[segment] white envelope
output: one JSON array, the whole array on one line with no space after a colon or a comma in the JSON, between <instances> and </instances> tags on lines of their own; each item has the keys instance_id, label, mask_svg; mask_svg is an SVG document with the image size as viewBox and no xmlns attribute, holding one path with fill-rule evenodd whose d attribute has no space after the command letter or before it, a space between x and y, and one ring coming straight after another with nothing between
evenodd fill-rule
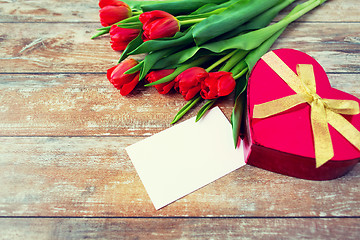
<instances>
[{"instance_id":1,"label":"white envelope","mask_svg":"<svg viewBox=\"0 0 360 240\"><path fill-rule=\"evenodd\" d=\"M156 209L159 209L233 171L244 165L245 165L242 146L236 149L233 142L231 126L228 120L217 106L211 110L199 121L195 124L195 118L192 118L125 148L146 190Z\"/></svg>"}]
</instances>

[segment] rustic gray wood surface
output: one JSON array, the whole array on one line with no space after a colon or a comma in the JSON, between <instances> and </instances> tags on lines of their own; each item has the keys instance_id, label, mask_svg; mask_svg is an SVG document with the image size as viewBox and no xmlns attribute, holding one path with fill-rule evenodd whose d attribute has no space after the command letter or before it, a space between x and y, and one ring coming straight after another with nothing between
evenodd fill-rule
<instances>
[{"instance_id":1,"label":"rustic gray wood surface","mask_svg":"<svg viewBox=\"0 0 360 240\"><path fill-rule=\"evenodd\" d=\"M105 71L117 62L120 53L111 50L108 36L90 40L99 24L97 1L74 0L70 1L50 0L0 0L0 184L0 239L106 239L110 238L135 239L358 239L360 235L360 168L358 164L348 175L332 181L318 182L297 179L246 166L220 179L160 210L155 210L124 148L169 127L173 117L184 104L184 100L178 94L160 95L152 88L138 87L129 97L122 97L106 78ZM360 6L358 0L331 0L289 26L272 48L293 48L304 51L318 60L325 70L333 87L360 97ZM220 101L218 105L229 118L233 100L231 96ZM196 107L186 118L194 116L200 107ZM289 7L281 16L290 11Z\"/></svg>"}]
</instances>

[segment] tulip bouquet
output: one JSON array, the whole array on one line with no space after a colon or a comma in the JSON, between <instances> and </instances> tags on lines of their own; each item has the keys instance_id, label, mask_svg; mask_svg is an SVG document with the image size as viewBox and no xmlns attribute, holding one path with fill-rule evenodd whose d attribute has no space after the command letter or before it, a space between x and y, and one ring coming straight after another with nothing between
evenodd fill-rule
<instances>
[{"instance_id":1,"label":"tulip bouquet","mask_svg":"<svg viewBox=\"0 0 360 240\"><path fill-rule=\"evenodd\" d=\"M177 121L196 104L202 100L206 101L198 112L196 120L200 119L217 100L234 92L235 96L235 102L231 118L235 147L238 141L248 74L261 56L265 54L289 24L327 0L308 0L298 5L286 16L278 22L270 24L280 11L291 4L296 0L168 0L160 1L100 0L100 21L104 28L99 28L93 38L109 33L111 46L116 51L122 51L118 64L107 71L107 79L120 91L120 95L128 95L142 79L148 82L145 86L154 86L160 94L165 94L174 89L182 95L187 102L175 117L172 123ZM146 54L143 60L139 62L131 58L131 55Z\"/></svg>"}]
</instances>

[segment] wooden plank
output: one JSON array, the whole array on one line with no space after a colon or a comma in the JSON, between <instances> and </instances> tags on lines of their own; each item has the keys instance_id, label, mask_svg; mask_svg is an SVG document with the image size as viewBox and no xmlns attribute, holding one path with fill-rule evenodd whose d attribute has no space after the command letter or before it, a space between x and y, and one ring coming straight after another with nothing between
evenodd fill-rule
<instances>
[{"instance_id":1,"label":"wooden plank","mask_svg":"<svg viewBox=\"0 0 360 240\"><path fill-rule=\"evenodd\" d=\"M116 64L120 54L111 49L108 37L97 40L91 40L90 38L95 32L96 24L71 24L63 23L55 24L47 23L15 24L7 23L5 24L0 24L0 28L4 29L4 32L12 32L12 34L2 34L2 49L5 49L0 54L0 72L96 72L106 72L106 69Z\"/></svg>"},{"instance_id":2,"label":"wooden plank","mask_svg":"<svg viewBox=\"0 0 360 240\"><path fill-rule=\"evenodd\" d=\"M319 182L298 179L277 174L249 166L245 166L193 193L157 211L153 206L133 166L124 149L128 146L145 138L131 137L0 137L0 164L2 171L0 178L2 185L0 189L0 216L92 216L141 217L162 216L201 217L205 216L230 217L269 217L286 216L290 217L307 216L327 217L332 216L360 216L360 165L356 166L349 174L336 180Z\"/></svg>"},{"instance_id":3,"label":"wooden plank","mask_svg":"<svg viewBox=\"0 0 360 240\"><path fill-rule=\"evenodd\" d=\"M2 239L109 239L170 239L327 239L358 239L360 232L360 228L359 219L348 218L344 219L243 219L176 219L73 219L64 219L0 219L0 228L2 235Z\"/></svg>"},{"instance_id":4,"label":"wooden plank","mask_svg":"<svg viewBox=\"0 0 360 240\"><path fill-rule=\"evenodd\" d=\"M15 1L9 0L0 0L0 22L71 22L81 22L98 21L98 10L100 9L98 6L98 1L92 1L76 0L68 1L50 0L46 1L26 0L19 0Z\"/></svg>"},{"instance_id":5,"label":"wooden plank","mask_svg":"<svg viewBox=\"0 0 360 240\"><path fill-rule=\"evenodd\" d=\"M125 151L125 147L168 127L173 115L180 109L184 102L180 95L161 96L152 88L139 87L129 97L122 97L108 82L105 76L105 70L115 64L120 54L111 50L108 36L93 40L88 40L99 26L97 1L74 0L70 1L0 0L0 114L0 164L2 172L0 176L0 239L77 239L81 238L102 239L117 238L134 239L210 239L256 238L273 239L357 239L360 233L360 202L359 165L347 175L337 180L322 182L307 181L279 175L249 166L244 167L158 211L155 210L132 164ZM360 16L356 7L358 0L330 0L325 4L292 24L277 42L273 48L289 47L305 51L317 59L329 74L333 86L360 97L358 53L360 49L358 31L360 24ZM233 101L231 97L218 103L226 116L230 116Z\"/></svg>"},{"instance_id":6,"label":"wooden plank","mask_svg":"<svg viewBox=\"0 0 360 240\"><path fill-rule=\"evenodd\" d=\"M0 37L3 51L0 54L0 72L11 73L68 72L104 72L116 63L121 53L112 51L109 42L108 36L104 36L100 39L90 40L91 35L95 32L96 24L92 23L71 24L67 23L2 23L0 26L3 32ZM294 48L306 52L318 60L328 72L360 72L358 54L360 47L358 33L358 29L360 29L360 22L350 23L308 23L303 22L290 25L275 45L274 48ZM142 59L144 56L135 56L136 59ZM6 34L9 32L13 34Z\"/></svg>"},{"instance_id":7,"label":"wooden plank","mask_svg":"<svg viewBox=\"0 0 360 240\"><path fill-rule=\"evenodd\" d=\"M318 7L310 12L299 19L300 21L319 22L359 22L360 18L358 13L358 9L354 8L359 3L355 0L343 0L345 1L337 0L327 0L324 4ZM295 6L299 4L308 1L306 0L298 0L282 11L276 19L282 18L292 10Z\"/></svg>"},{"instance_id":8,"label":"wooden plank","mask_svg":"<svg viewBox=\"0 0 360 240\"><path fill-rule=\"evenodd\" d=\"M67 136L80 135L150 135L165 128L170 127L170 123L175 113L186 103L179 94L159 95L154 88L138 87L131 96L124 97L109 83L104 74L97 75L87 74L84 75L0 75L4 79L0 83L1 89L0 100L2 104L0 114L0 135L63 135ZM228 109L229 114L232 109Z\"/></svg>"},{"instance_id":9,"label":"wooden plank","mask_svg":"<svg viewBox=\"0 0 360 240\"><path fill-rule=\"evenodd\" d=\"M15 1L9 0L2 0L0 7L0 22L52 22L80 22L99 21L98 12L99 8L96 1L91 1L77 0L67 1L51 0L47 1L25 0L19 0ZM325 4L312 12L301 19L303 21L333 21L356 22L360 22L360 17L356 7L358 3L357 0L328 0ZM306 0L298 0L287 9L281 15L287 13L297 4L304 2Z\"/></svg>"},{"instance_id":10,"label":"wooden plank","mask_svg":"<svg viewBox=\"0 0 360 240\"><path fill-rule=\"evenodd\" d=\"M168 95L161 95L153 88L146 88L140 85L131 95L124 97L107 80L105 74L60 74L48 75L44 74L34 75L13 75L1 74L0 79L0 135L5 136L77 136L100 135L104 136L111 135L115 136L124 135L137 135L148 136L167 128L171 126L170 122L176 114L185 103L182 97L174 92ZM360 87L359 74L329 74L329 78L333 86L356 96L360 98ZM229 119L232 109L233 97L231 96L219 100L218 105ZM198 104L184 119L195 116L202 104Z\"/></svg>"}]
</instances>

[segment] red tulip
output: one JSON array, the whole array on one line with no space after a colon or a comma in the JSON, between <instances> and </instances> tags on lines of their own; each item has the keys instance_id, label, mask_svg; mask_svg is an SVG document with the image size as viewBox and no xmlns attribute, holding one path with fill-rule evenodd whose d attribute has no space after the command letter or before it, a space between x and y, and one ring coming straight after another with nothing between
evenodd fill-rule
<instances>
[{"instance_id":1,"label":"red tulip","mask_svg":"<svg viewBox=\"0 0 360 240\"><path fill-rule=\"evenodd\" d=\"M185 100L189 100L193 98L201 89L201 83L208 77L208 73L203 68L197 67L193 67L186 70L180 74L175 78L175 89L181 94L182 94Z\"/></svg>"},{"instance_id":2,"label":"red tulip","mask_svg":"<svg viewBox=\"0 0 360 240\"><path fill-rule=\"evenodd\" d=\"M102 8L106 6L121 6L125 4L127 4L123 2L118 0L100 0L99 3L99 7Z\"/></svg>"},{"instance_id":3,"label":"red tulip","mask_svg":"<svg viewBox=\"0 0 360 240\"><path fill-rule=\"evenodd\" d=\"M180 25L178 20L172 15L166 12L159 10L153 10L155 11L146 12L142 13L139 17L139 19L143 25L143 40L146 41L161 38L174 36L180 29Z\"/></svg>"},{"instance_id":4,"label":"red tulip","mask_svg":"<svg viewBox=\"0 0 360 240\"><path fill-rule=\"evenodd\" d=\"M121 1L111 0L102 0L98 3L101 8L99 11L101 25L106 27L125 19L131 16L132 14L131 8L125 3Z\"/></svg>"},{"instance_id":5,"label":"red tulip","mask_svg":"<svg viewBox=\"0 0 360 240\"><path fill-rule=\"evenodd\" d=\"M175 71L175 69L162 69L164 70L159 70L153 71L147 74L147 76L145 77L148 82L151 83L163 78L169 75ZM174 81L170 81L170 82L163 83L155 85L154 86L160 94L165 94L169 92L174 86L175 82Z\"/></svg>"},{"instance_id":6,"label":"red tulip","mask_svg":"<svg viewBox=\"0 0 360 240\"><path fill-rule=\"evenodd\" d=\"M232 73L228 72L221 71L219 72L210 72L208 77L202 82L201 87L201 91L200 93L203 99L214 99L219 97L228 95L234 90L236 83L233 77L232 78Z\"/></svg>"},{"instance_id":7,"label":"red tulip","mask_svg":"<svg viewBox=\"0 0 360 240\"><path fill-rule=\"evenodd\" d=\"M131 59L126 59L119 64L107 70L107 77L110 82L114 85L114 87L120 90L120 94L124 96L130 93L135 87L139 81L139 74L138 72L131 74L124 74L125 72L138 64L137 60Z\"/></svg>"},{"instance_id":8,"label":"red tulip","mask_svg":"<svg viewBox=\"0 0 360 240\"><path fill-rule=\"evenodd\" d=\"M110 35L111 41L110 41L112 49L116 51L120 51L125 50L125 49L130 42L137 37L140 31L139 29L131 29L121 28L116 25L112 25L110 29Z\"/></svg>"}]
</instances>

